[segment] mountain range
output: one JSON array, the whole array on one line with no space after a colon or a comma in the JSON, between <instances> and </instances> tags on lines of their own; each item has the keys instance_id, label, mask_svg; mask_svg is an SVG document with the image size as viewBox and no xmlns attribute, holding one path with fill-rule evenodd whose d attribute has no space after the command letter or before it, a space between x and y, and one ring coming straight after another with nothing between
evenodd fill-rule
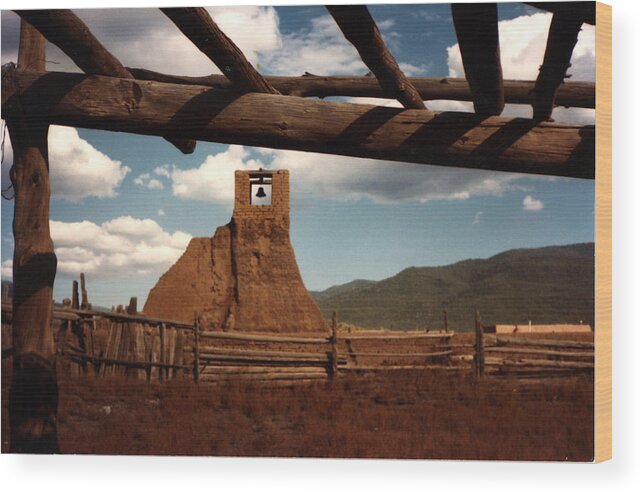
<instances>
[{"instance_id":1,"label":"mountain range","mask_svg":"<svg viewBox=\"0 0 643 495\"><path fill-rule=\"evenodd\" d=\"M410 267L391 277L380 281L355 280L345 284L333 286L323 291L311 292L326 317L330 318L333 311L337 312L339 321L365 328L415 329L444 327L444 309L447 313L449 328L462 331L472 330L475 310L479 309L483 324L524 324L531 320L533 324L570 323L587 322L594 328L594 243L510 250L485 259L469 259L445 266L433 267Z\"/></svg>"}]
</instances>

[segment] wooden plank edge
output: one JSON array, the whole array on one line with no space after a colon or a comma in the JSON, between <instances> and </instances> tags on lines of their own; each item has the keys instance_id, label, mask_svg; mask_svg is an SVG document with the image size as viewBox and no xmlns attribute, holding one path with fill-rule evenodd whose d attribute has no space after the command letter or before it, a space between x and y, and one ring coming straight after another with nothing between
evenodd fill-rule
<instances>
[{"instance_id":1,"label":"wooden plank edge","mask_svg":"<svg viewBox=\"0 0 643 495\"><path fill-rule=\"evenodd\" d=\"M596 354L595 395L595 462L602 462L612 458L612 205L612 123L612 6L596 2L596 135L595 242L595 332Z\"/></svg>"}]
</instances>

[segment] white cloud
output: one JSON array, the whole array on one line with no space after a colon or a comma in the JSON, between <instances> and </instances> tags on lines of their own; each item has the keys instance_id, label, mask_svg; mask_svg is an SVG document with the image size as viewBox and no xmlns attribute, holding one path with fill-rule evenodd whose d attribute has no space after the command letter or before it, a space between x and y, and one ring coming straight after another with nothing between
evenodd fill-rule
<instances>
[{"instance_id":1,"label":"white cloud","mask_svg":"<svg viewBox=\"0 0 643 495\"><path fill-rule=\"evenodd\" d=\"M143 173L133 179L134 184L151 189L159 190L164 188L163 184L160 180L151 177L150 173Z\"/></svg>"},{"instance_id":2,"label":"white cloud","mask_svg":"<svg viewBox=\"0 0 643 495\"><path fill-rule=\"evenodd\" d=\"M164 165L157 167L154 169L154 173L159 176L168 178L168 180L171 176L170 167L169 165Z\"/></svg>"},{"instance_id":3,"label":"white cloud","mask_svg":"<svg viewBox=\"0 0 643 495\"><path fill-rule=\"evenodd\" d=\"M58 261L58 274L76 276L81 272L107 277L117 275L139 275L160 274L175 262L185 249L191 238L190 234L180 231L172 233L167 232L152 219L139 219L129 216L119 217L99 225L90 221L70 222L50 221L51 233Z\"/></svg>"},{"instance_id":4,"label":"white cloud","mask_svg":"<svg viewBox=\"0 0 643 495\"><path fill-rule=\"evenodd\" d=\"M261 63L272 73L284 75L296 75L308 72L320 75L368 73L368 69L361 60L355 48L346 40L332 17L328 15L311 19L309 28L283 37L282 48L278 51L267 54Z\"/></svg>"},{"instance_id":5,"label":"white cloud","mask_svg":"<svg viewBox=\"0 0 643 495\"><path fill-rule=\"evenodd\" d=\"M244 169L255 169L266 166L263 162L247 158L249 154L248 150L242 146L230 145L227 150L215 155L209 155L199 167L185 170L175 169L171 172L173 194L179 197L230 204L234 196L234 171Z\"/></svg>"},{"instance_id":6,"label":"white cloud","mask_svg":"<svg viewBox=\"0 0 643 495\"><path fill-rule=\"evenodd\" d=\"M266 51L260 59L260 68L268 73L283 75L299 75L308 72L318 75L340 75L365 74L370 71L362 61L357 51L351 43L347 41L331 15L324 15L310 20L309 26L299 31L282 37L281 49L270 52ZM397 32L387 32L395 23L391 20L386 20L378 24L384 35L390 41L395 40ZM410 75L416 75L425 72L425 68L400 61L400 65L405 72Z\"/></svg>"},{"instance_id":7,"label":"white cloud","mask_svg":"<svg viewBox=\"0 0 643 495\"><path fill-rule=\"evenodd\" d=\"M113 197L117 195L117 189L131 169L96 149L93 145L81 138L75 128L59 126L50 126L48 137L51 189L53 198L62 199L75 202L87 197L97 197L102 198ZM5 142L5 156L2 165L2 189L7 188L10 184L8 172L13 162L13 153L8 133Z\"/></svg>"},{"instance_id":8,"label":"white cloud","mask_svg":"<svg viewBox=\"0 0 643 495\"><path fill-rule=\"evenodd\" d=\"M301 193L312 194L339 200L367 198L380 203L404 201L462 200L481 195L500 195L509 188L514 180L524 176L513 174L403 163L379 160L327 155L284 150L274 150L271 168L289 168L294 186Z\"/></svg>"},{"instance_id":9,"label":"white cloud","mask_svg":"<svg viewBox=\"0 0 643 495\"><path fill-rule=\"evenodd\" d=\"M150 189L154 189L159 190L164 188L163 184L157 179L153 178L148 182L147 187Z\"/></svg>"},{"instance_id":10,"label":"white cloud","mask_svg":"<svg viewBox=\"0 0 643 495\"><path fill-rule=\"evenodd\" d=\"M262 160L252 159L247 148L233 144L225 152L209 156L199 167L185 170L175 169L172 173L172 189L175 196L232 205L234 190L234 171L242 169L290 169L294 192L339 200L350 200L365 198L381 203L404 201L462 200L481 195L500 195L514 187L512 183L524 175L422 165L294 151L261 149Z\"/></svg>"},{"instance_id":11,"label":"white cloud","mask_svg":"<svg viewBox=\"0 0 643 495\"><path fill-rule=\"evenodd\" d=\"M3 278L5 278L12 279L13 273L13 260L11 259L7 259L9 260L2 261L1 268L1 274Z\"/></svg>"},{"instance_id":12,"label":"white cloud","mask_svg":"<svg viewBox=\"0 0 643 495\"><path fill-rule=\"evenodd\" d=\"M150 174L148 173L143 173L145 174L140 174L140 175L133 179L134 184L144 186L149 179L150 179Z\"/></svg>"},{"instance_id":13,"label":"white cloud","mask_svg":"<svg viewBox=\"0 0 643 495\"><path fill-rule=\"evenodd\" d=\"M544 203L541 201L532 197L533 196L529 195L524 198L523 203L523 210L528 211L541 211L544 207Z\"/></svg>"},{"instance_id":14,"label":"white cloud","mask_svg":"<svg viewBox=\"0 0 643 495\"><path fill-rule=\"evenodd\" d=\"M159 217L160 216L165 216L166 214L163 208L160 208L157 213Z\"/></svg>"},{"instance_id":15,"label":"white cloud","mask_svg":"<svg viewBox=\"0 0 643 495\"><path fill-rule=\"evenodd\" d=\"M474 217L473 224L473 225L477 225L480 224L483 213L482 211L478 211L478 213L477 211Z\"/></svg>"}]
</instances>

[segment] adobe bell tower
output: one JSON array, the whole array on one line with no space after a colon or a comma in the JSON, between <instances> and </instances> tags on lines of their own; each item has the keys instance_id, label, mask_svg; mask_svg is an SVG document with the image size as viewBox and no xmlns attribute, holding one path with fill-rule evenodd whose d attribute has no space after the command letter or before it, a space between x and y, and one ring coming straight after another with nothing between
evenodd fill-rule
<instances>
[{"instance_id":1,"label":"adobe bell tower","mask_svg":"<svg viewBox=\"0 0 643 495\"><path fill-rule=\"evenodd\" d=\"M217 229L213 238L194 238L178 261L159 280L149 295L143 311L150 316L186 321L191 321L195 311L201 313L205 328L252 333L261 332L313 334L328 333L328 327L318 307L304 286L290 241L290 215L289 172L285 170L269 170L235 171L235 200L231 222Z\"/></svg>"}]
</instances>

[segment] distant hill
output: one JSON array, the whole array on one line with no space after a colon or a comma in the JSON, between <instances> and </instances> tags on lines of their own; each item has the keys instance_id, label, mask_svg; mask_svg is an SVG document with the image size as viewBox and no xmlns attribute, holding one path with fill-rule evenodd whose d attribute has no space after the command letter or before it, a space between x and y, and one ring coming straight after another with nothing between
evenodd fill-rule
<instances>
[{"instance_id":1,"label":"distant hill","mask_svg":"<svg viewBox=\"0 0 643 495\"><path fill-rule=\"evenodd\" d=\"M534 324L586 322L594 326L594 243L562 246L510 250L486 259L471 259L440 267L410 267L392 277L379 281L357 280L322 291L312 293L327 318L337 310L338 320L367 328L385 328L406 329L443 327L443 308L447 308L450 329L471 330L474 310L479 308L483 323L527 323L530 319Z\"/></svg>"}]
</instances>

